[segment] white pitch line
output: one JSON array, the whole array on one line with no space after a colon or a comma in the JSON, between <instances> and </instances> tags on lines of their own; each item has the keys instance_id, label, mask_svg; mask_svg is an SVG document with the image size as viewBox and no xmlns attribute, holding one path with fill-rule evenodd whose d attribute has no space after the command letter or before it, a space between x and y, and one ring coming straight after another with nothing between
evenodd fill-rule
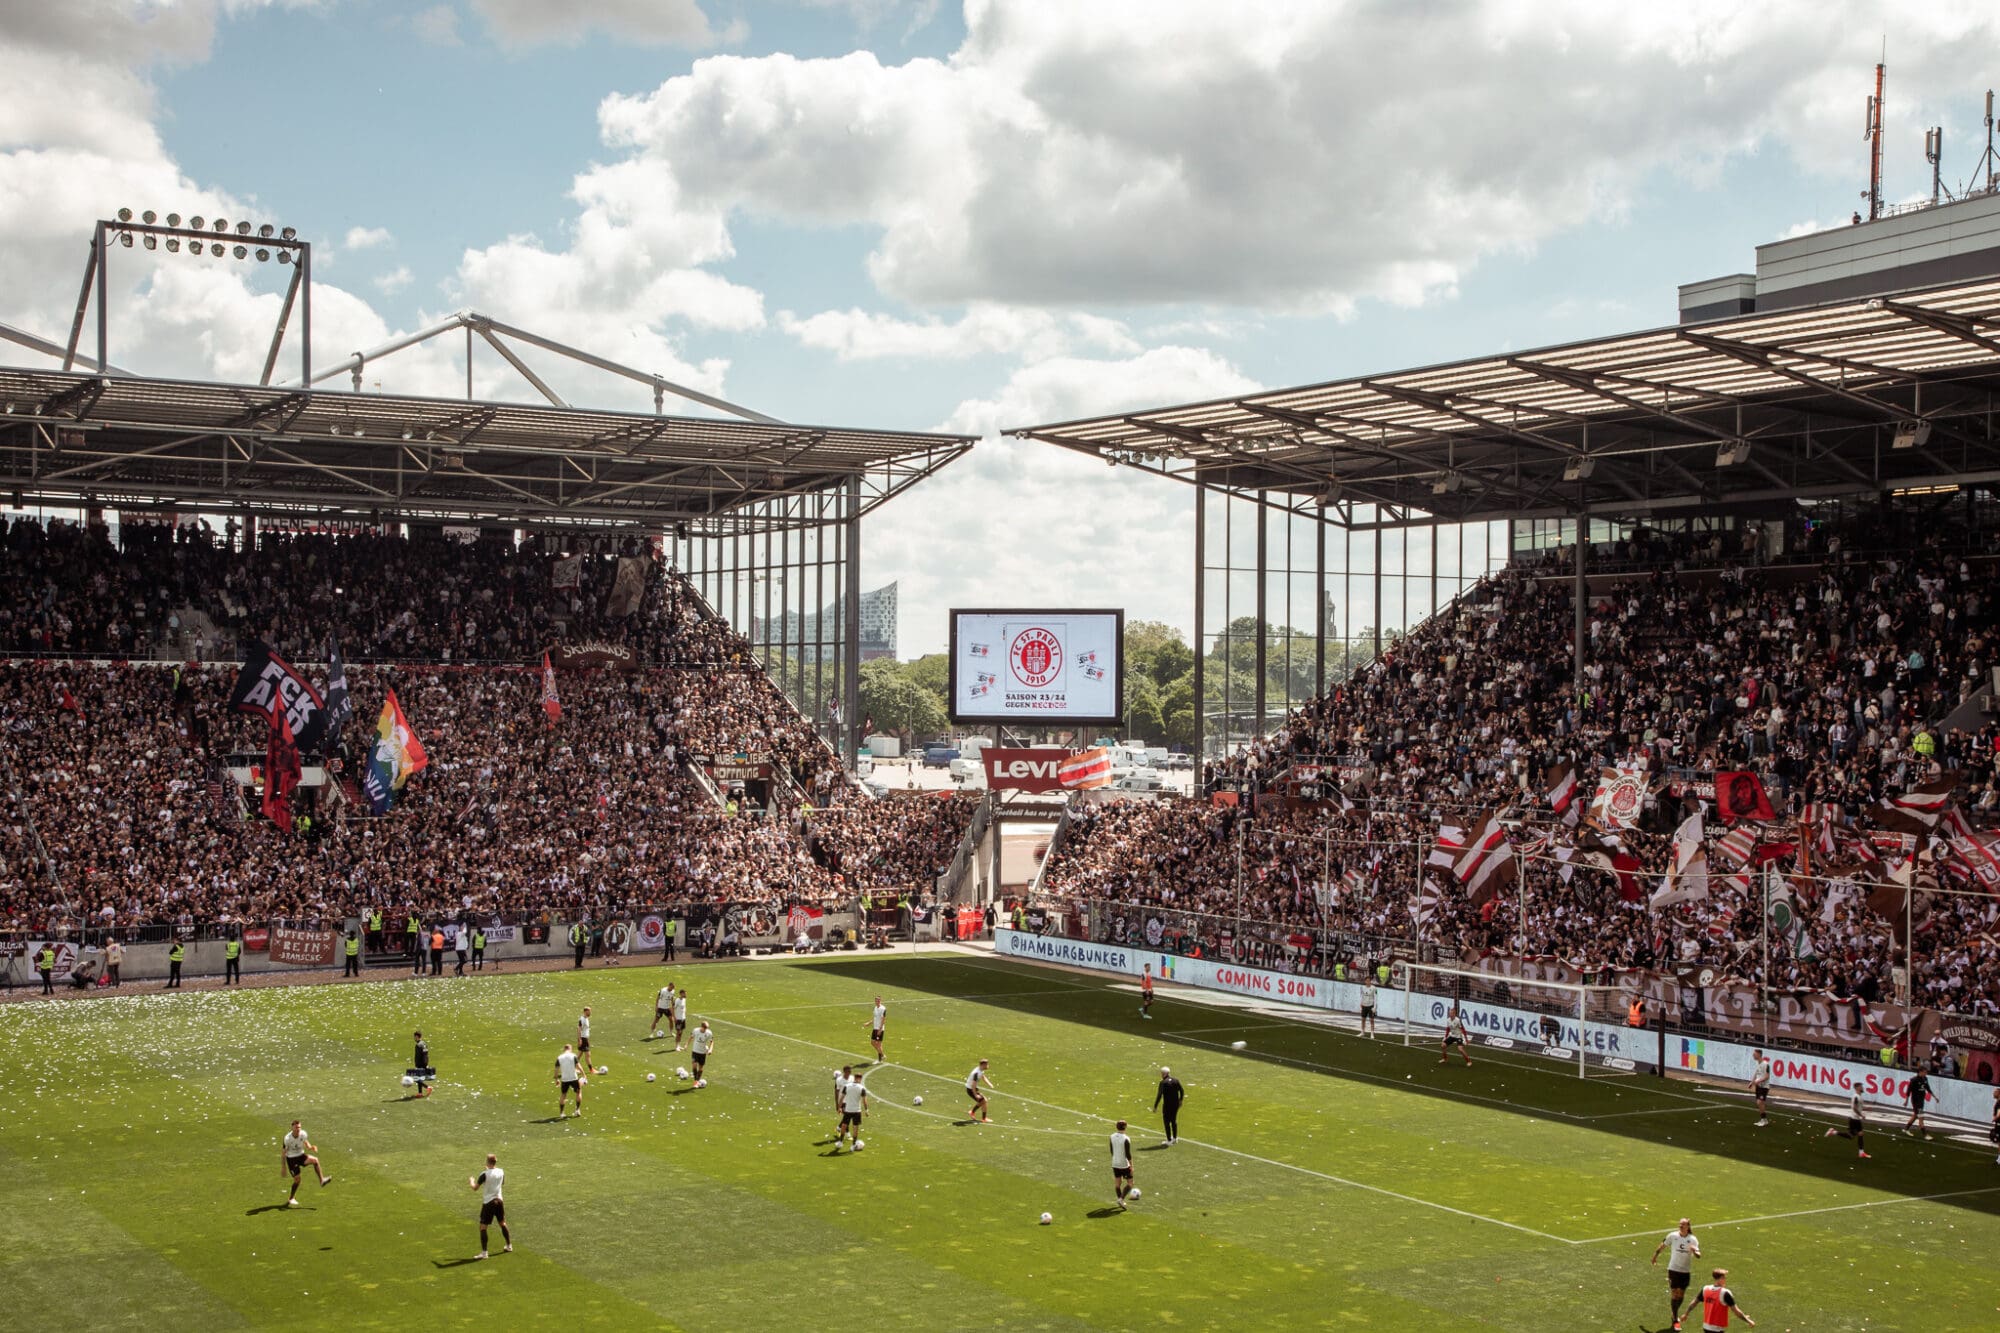
<instances>
[{"instance_id":1,"label":"white pitch line","mask_svg":"<svg viewBox=\"0 0 2000 1333\"><path fill-rule=\"evenodd\" d=\"M1290 1163L1189 1138L1181 1138L1181 1142L1232 1157L1255 1162L1472 1220L1486 1223L1563 1245L1574 1245L1582 1243L1525 1226ZM840 1055L854 1054L841 1048L724 1019L728 1025L762 1036L791 1042ZM1105 1118L1071 1108L993 1089L995 1095L1086 1120L1101 1120ZM939 1081L963 1084L963 1080L906 1065L892 1067Z\"/></svg>"},{"instance_id":2,"label":"white pitch line","mask_svg":"<svg viewBox=\"0 0 2000 1333\"><path fill-rule=\"evenodd\" d=\"M1722 1221L1708 1221L1701 1224L1704 1229L1728 1226L1735 1226L1878 1207L1999 1193L1999 1186L1921 1196L1906 1196ZM1660 1234L1658 1228L1650 1230L1569 1242L1574 1245L1588 1245L1622 1240L1647 1238Z\"/></svg>"},{"instance_id":3,"label":"white pitch line","mask_svg":"<svg viewBox=\"0 0 2000 1333\"><path fill-rule=\"evenodd\" d=\"M1065 989L1001 992L960 996L921 996L913 998L897 998L896 1005L910 1005L1007 998L1018 996L1044 996L1070 993ZM811 1010L853 1008L866 1011L871 1007L867 1001L836 1002L767 1006L718 1011L706 1011L706 1016L713 1017L728 1013L746 1014Z\"/></svg>"}]
</instances>

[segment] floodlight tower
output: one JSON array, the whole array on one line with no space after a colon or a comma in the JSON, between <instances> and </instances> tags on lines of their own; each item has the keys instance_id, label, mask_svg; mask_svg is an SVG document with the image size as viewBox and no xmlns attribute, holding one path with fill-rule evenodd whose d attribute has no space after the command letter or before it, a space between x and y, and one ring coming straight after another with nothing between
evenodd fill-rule
<instances>
[{"instance_id":1,"label":"floodlight tower","mask_svg":"<svg viewBox=\"0 0 2000 1333\"><path fill-rule=\"evenodd\" d=\"M291 278L276 324L260 382L269 385L294 307L300 310L301 381L310 383L310 280L311 246L293 228L237 221L193 215L184 222L179 213L167 213L163 219L150 209L135 216L130 208L119 208L115 218L97 221L62 366L72 370L87 310L96 289L97 364L101 373L108 365L108 259L112 246L158 250L200 258L272 261L292 267Z\"/></svg>"}]
</instances>

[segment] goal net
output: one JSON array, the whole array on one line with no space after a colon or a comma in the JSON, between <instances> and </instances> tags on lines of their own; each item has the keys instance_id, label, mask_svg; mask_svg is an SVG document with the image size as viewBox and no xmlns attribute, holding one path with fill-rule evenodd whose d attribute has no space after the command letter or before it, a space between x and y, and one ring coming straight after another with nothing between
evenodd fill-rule
<instances>
[{"instance_id":1,"label":"goal net","mask_svg":"<svg viewBox=\"0 0 2000 1333\"><path fill-rule=\"evenodd\" d=\"M1654 1033L1625 1026L1629 997L1624 988L1500 976L1461 968L1405 962L1393 984L1401 988L1404 1044L1429 1040L1442 1041L1455 1005L1469 1044L1523 1053L1570 1064L1581 1079L1628 1073L1653 1064Z\"/></svg>"}]
</instances>

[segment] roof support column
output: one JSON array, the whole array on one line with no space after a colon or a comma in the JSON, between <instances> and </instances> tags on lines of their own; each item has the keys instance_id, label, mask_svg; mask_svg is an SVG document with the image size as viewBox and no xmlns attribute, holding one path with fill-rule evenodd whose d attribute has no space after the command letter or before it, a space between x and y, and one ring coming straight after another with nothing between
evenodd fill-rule
<instances>
[{"instance_id":1,"label":"roof support column","mask_svg":"<svg viewBox=\"0 0 2000 1333\"><path fill-rule=\"evenodd\" d=\"M1313 611L1316 623L1315 642L1315 695L1325 692L1327 684L1326 657L1326 642L1328 626L1326 587L1326 519L1323 509L1316 519L1316 554Z\"/></svg>"},{"instance_id":2,"label":"roof support column","mask_svg":"<svg viewBox=\"0 0 2000 1333\"><path fill-rule=\"evenodd\" d=\"M850 477L846 485L847 506L844 593L844 644L845 672L842 706L841 757L842 765L851 771L857 766L862 719L860 713L860 627L858 610L861 591L860 568L861 480L858 474Z\"/></svg>"},{"instance_id":3,"label":"roof support column","mask_svg":"<svg viewBox=\"0 0 2000 1333\"><path fill-rule=\"evenodd\" d=\"M1255 676L1253 697L1255 716L1250 739L1258 738L1264 733L1267 702L1267 654L1269 641L1267 595L1268 573L1268 533L1270 518L1265 508L1267 492L1261 489L1257 492L1255 514L1257 525L1255 544L1256 585L1254 605L1256 625L1256 640L1253 661Z\"/></svg>"},{"instance_id":4,"label":"roof support column","mask_svg":"<svg viewBox=\"0 0 2000 1333\"><path fill-rule=\"evenodd\" d=\"M1573 684L1576 693L1581 694L1584 674L1585 608L1587 596L1586 563L1589 516L1580 509L1577 516L1577 539L1575 545L1572 595L1573 601Z\"/></svg>"},{"instance_id":5,"label":"roof support column","mask_svg":"<svg viewBox=\"0 0 2000 1333\"><path fill-rule=\"evenodd\" d=\"M1196 791L1200 791L1200 774L1204 764L1205 672L1206 511L1207 485L1198 479L1195 486L1193 562L1194 567L1193 616L1194 653L1192 682L1193 702L1193 721L1192 744L1196 769Z\"/></svg>"}]
</instances>

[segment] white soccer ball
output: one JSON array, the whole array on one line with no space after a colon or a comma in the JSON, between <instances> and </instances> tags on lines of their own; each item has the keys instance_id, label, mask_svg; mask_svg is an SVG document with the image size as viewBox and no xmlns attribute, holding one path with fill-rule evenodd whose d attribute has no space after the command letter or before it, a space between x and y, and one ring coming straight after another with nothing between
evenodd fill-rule
<instances>
[{"instance_id":1,"label":"white soccer ball","mask_svg":"<svg viewBox=\"0 0 2000 1333\"><path fill-rule=\"evenodd\" d=\"M1243 1050L1247 1048L1247 1041L1243 1040L1238 1040L1231 1043L1232 1050Z\"/></svg>"},{"instance_id":2,"label":"white soccer ball","mask_svg":"<svg viewBox=\"0 0 2000 1333\"><path fill-rule=\"evenodd\" d=\"M865 1143L857 1138L854 1142L854 1150L858 1152L865 1148Z\"/></svg>"},{"instance_id":3,"label":"white soccer ball","mask_svg":"<svg viewBox=\"0 0 2000 1333\"><path fill-rule=\"evenodd\" d=\"M694 1087L698 1089L704 1089L707 1085L705 1078L697 1078L694 1082Z\"/></svg>"},{"instance_id":4,"label":"white soccer ball","mask_svg":"<svg viewBox=\"0 0 2000 1333\"><path fill-rule=\"evenodd\" d=\"M923 1099L921 1095L918 1095L913 1097L913 1106L923 1106Z\"/></svg>"},{"instance_id":5,"label":"white soccer ball","mask_svg":"<svg viewBox=\"0 0 2000 1333\"><path fill-rule=\"evenodd\" d=\"M595 1073L601 1076L604 1075L608 1075L608 1066L600 1066L596 1068Z\"/></svg>"},{"instance_id":6,"label":"white soccer ball","mask_svg":"<svg viewBox=\"0 0 2000 1333\"><path fill-rule=\"evenodd\" d=\"M655 1081L656 1076L653 1072L648 1072L645 1081L651 1083Z\"/></svg>"},{"instance_id":7,"label":"white soccer ball","mask_svg":"<svg viewBox=\"0 0 2000 1333\"><path fill-rule=\"evenodd\" d=\"M1053 1220L1052 1213L1046 1212L1041 1213L1039 1221L1041 1225L1050 1225Z\"/></svg>"},{"instance_id":8,"label":"white soccer ball","mask_svg":"<svg viewBox=\"0 0 2000 1333\"><path fill-rule=\"evenodd\" d=\"M675 1074L677 1078L684 1081L690 1077L689 1071L684 1067L676 1067Z\"/></svg>"},{"instance_id":9,"label":"white soccer ball","mask_svg":"<svg viewBox=\"0 0 2000 1333\"><path fill-rule=\"evenodd\" d=\"M406 1074L401 1079L402 1086L409 1087L414 1085L415 1081L414 1077Z\"/></svg>"},{"instance_id":10,"label":"white soccer ball","mask_svg":"<svg viewBox=\"0 0 2000 1333\"><path fill-rule=\"evenodd\" d=\"M1128 1191L1127 1196L1127 1200L1136 1200L1141 1197L1141 1193L1140 1189L1135 1187Z\"/></svg>"},{"instance_id":11,"label":"white soccer ball","mask_svg":"<svg viewBox=\"0 0 2000 1333\"><path fill-rule=\"evenodd\" d=\"M579 1075L578 1082L580 1086L587 1086L589 1080L587 1076Z\"/></svg>"}]
</instances>

